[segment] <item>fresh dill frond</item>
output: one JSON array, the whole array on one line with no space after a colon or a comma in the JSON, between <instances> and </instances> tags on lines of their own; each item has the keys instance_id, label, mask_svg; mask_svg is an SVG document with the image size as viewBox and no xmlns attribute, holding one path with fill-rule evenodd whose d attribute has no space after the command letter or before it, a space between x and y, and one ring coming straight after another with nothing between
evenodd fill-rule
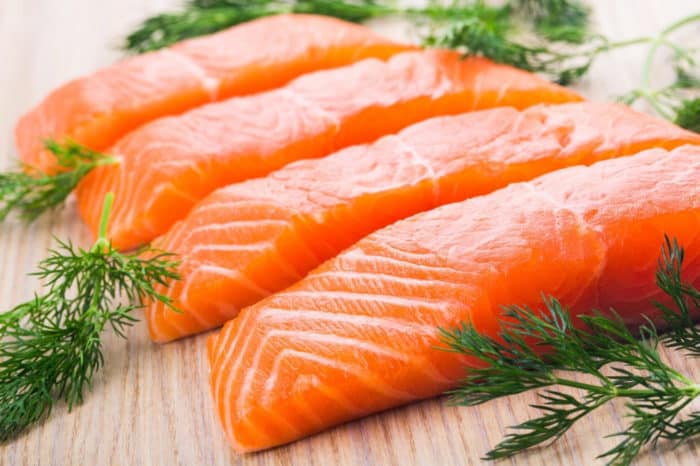
<instances>
[{"instance_id":1,"label":"fresh dill frond","mask_svg":"<svg viewBox=\"0 0 700 466\"><path fill-rule=\"evenodd\" d=\"M292 6L292 12L330 16L352 22L360 23L379 16L383 16L395 13L401 11L393 7L391 2L387 2L381 3L376 0L295 0Z\"/></svg>"},{"instance_id":2,"label":"fresh dill frond","mask_svg":"<svg viewBox=\"0 0 700 466\"><path fill-rule=\"evenodd\" d=\"M647 39L651 45L647 54L642 72L641 86L622 96L620 100L628 104L642 100L652 107L656 113L686 129L700 133L700 66L698 66L698 49L688 47L681 43L672 41L669 37L680 29L692 24L700 23L700 14L695 14L683 18L673 23L664 29L656 36ZM659 88L653 88L652 83L652 77L655 71L655 63L658 52L665 47L672 52L671 65L675 72L675 80L669 85Z\"/></svg>"},{"instance_id":3,"label":"fresh dill frond","mask_svg":"<svg viewBox=\"0 0 700 466\"><path fill-rule=\"evenodd\" d=\"M591 11L587 5L577 0L513 0L512 4L515 11L528 18L534 25L535 31L548 40L566 42L577 44L583 43L589 36L590 17Z\"/></svg>"},{"instance_id":4,"label":"fresh dill frond","mask_svg":"<svg viewBox=\"0 0 700 466\"><path fill-rule=\"evenodd\" d=\"M610 51L636 45L649 44L649 50L642 74L642 86L628 93L622 100L629 104L643 98L661 116L685 128L696 132L700 131L700 71L696 49L671 41L669 37L679 29L700 22L700 14L689 15L663 29L659 34L613 42L604 36L590 32L589 24L590 10L581 2L574 0L513 0L501 6L489 6L483 2L470 2L466 5L442 7L454 10L455 14L451 16L444 11L439 15L433 11L428 13L433 19L431 30L423 42L427 45L459 50L466 56L483 56L498 62L539 74L562 85L574 84L587 74L597 58ZM661 48L667 48L673 52L671 63L677 77L672 84L660 89L652 89L651 80L655 56Z\"/></svg>"},{"instance_id":5,"label":"fresh dill frond","mask_svg":"<svg viewBox=\"0 0 700 466\"><path fill-rule=\"evenodd\" d=\"M674 122L678 125L693 132L700 133L700 97L682 101L675 109L676 115L675 113Z\"/></svg>"},{"instance_id":6,"label":"fresh dill frond","mask_svg":"<svg viewBox=\"0 0 700 466\"><path fill-rule=\"evenodd\" d=\"M539 395L541 402L535 406L543 415L516 425L505 439L486 455L487 459L505 458L534 446L557 439L580 419L613 399L623 398L630 423L625 430L613 435L621 441L602 455L610 465L628 465L644 446L661 440L682 441L700 433L700 411L683 416L682 411L700 395L700 385L665 363L657 352L660 341L696 355L700 351L698 330L692 327L691 314L700 310L699 291L683 281L680 274L684 253L678 242L667 240L663 247L657 275L657 284L674 305L658 304L670 333L660 337L651 322L641 326L638 335L632 332L614 311L604 314L596 311L579 316L580 322L577 326L568 310L555 298L545 298L543 311L519 306L507 307L499 335L494 338L481 334L469 323L452 330L440 330L447 350L474 357L485 364L480 368L469 368L462 384L450 393L452 404L471 406L533 389L544 389ZM591 382L583 382L574 374L586 374ZM578 396L562 391L563 387L580 392Z\"/></svg>"},{"instance_id":7,"label":"fresh dill frond","mask_svg":"<svg viewBox=\"0 0 700 466\"><path fill-rule=\"evenodd\" d=\"M171 300L153 289L158 284L164 285L179 278L176 272L177 262L171 253L150 250L147 257L123 254L114 249L105 234L113 197L110 192L105 200L99 238L89 250L80 249L67 242L60 242L39 265L37 275L46 287L46 291L0 315L0 441L6 441L16 436L49 414L57 400L63 400L70 409L83 401L86 389L90 389L95 374L104 364L101 335L108 326L120 337L125 337L125 330L137 321L132 312L140 307L143 299L160 301L172 308ZM128 304L119 304L124 298Z\"/></svg>"},{"instance_id":8,"label":"fresh dill frond","mask_svg":"<svg viewBox=\"0 0 700 466\"><path fill-rule=\"evenodd\" d=\"M484 56L496 62L513 66L520 69L541 74L552 80L565 85L575 82L587 72L596 57L610 46L605 40L598 36L592 38L586 47L570 51L563 48L557 48L547 41L536 40L529 44L514 36L520 26L511 6L493 7L478 3L470 8L467 13L436 26L424 40L425 45L459 50L466 56Z\"/></svg>"},{"instance_id":9,"label":"fresh dill frond","mask_svg":"<svg viewBox=\"0 0 700 466\"><path fill-rule=\"evenodd\" d=\"M668 347L683 351L694 356L700 356L700 328L695 326L693 312L700 310L700 292L693 287L683 282L681 275L681 269L684 259L684 251L675 240L666 239L656 274L656 284L669 298L670 303L659 302L655 305L662 313L664 321L668 326L666 333L662 336L663 343Z\"/></svg>"},{"instance_id":10,"label":"fresh dill frond","mask_svg":"<svg viewBox=\"0 0 700 466\"><path fill-rule=\"evenodd\" d=\"M53 209L62 204L68 196L85 176L97 166L114 163L114 159L80 145L71 141L61 144L50 140L45 143L45 148L55 156L61 168L60 172L54 175L38 174L32 169L29 173L23 172L12 172L0 173L0 221L4 220L12 211L17 211L22 219L29 222L34 220L46 211Z\"/></svg>"},{"instance_id":11,"label":"fresh dill frond","mask_svg":"<svg viewBox=\"0 0 700 466\"><path fill-rule=\"evenodd\" d=\"M242 5L231 5L227 2L218 2L223 5L216 7L198 7L196 2L189 2L183 11L163 13L146 19L131 33L126 38L122 48L129 53L138 54L156 50L166 47L183 40L213 33L244 22L275 13L270 9L260 2L240 2Z\"/></svg>"},{"instance_id":12,"label":"fresh dill frond","mask_svg":"<svg viewBox=\"0 0 700 466\"><path fill-rule=\"evenodd\" d=\"M376 16L387 14L393 11L390 7L383 6L374 0L189 0L181 11L161 14L147 19L134 31L126 37L123 49L130 53L142 53L163 48L183 40L216 32L238 24L271 15L286 13L304 13L331 16L353 22L361 22Z\"/></svg>"}]
</instances>

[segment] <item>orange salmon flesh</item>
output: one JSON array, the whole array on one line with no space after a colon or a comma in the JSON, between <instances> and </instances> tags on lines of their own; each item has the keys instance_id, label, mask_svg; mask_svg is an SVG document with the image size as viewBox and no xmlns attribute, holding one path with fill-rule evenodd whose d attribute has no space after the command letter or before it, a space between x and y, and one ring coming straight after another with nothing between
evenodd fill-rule
<instances>
[{"instance_id":1,"label":"orange salmon flesh","mask_svg":"<svg viewBox=\"0 0 700 466\"><path fill-rule=\"evenodd\" d=\"M106 150L128 132L156 118L177 114L209 102L258 92L278 87L303 74L313 71L341 66L370 57L385 59L398 52L416 48L410 45L399 44L382 37L365 27L327 17L310 15L279 15L265 18L238 25L219 33L178 43L166 49L128 58L87 76L76 79L57 89L20 120L16 129L16 143L23 162L51 174L59 169L55 156L44 150L43 141L50 138L60 141L70 138L97 151Z\"/></svg>"},{"instance_id":2,"label":"orange salmon flesh","mask_svg":"<svg viewBox=\"0 0 700 466\"><path fill-rule=\"evenodd\" d=\"M109 236L117 248L128 249L150 241L164 233L178 220L182 219L197 202L218 188L236 182L265 175L293 161L324 156L346 146L368 142L430 117L506 105L524 108L540 102L555 103L582 100L577 94L528 73L478 58L463 59L458 53L432 50L397 54L387 61L368 59L346 67L303 75L282 88L265 93L203 106L177 117L163 118L142 127L119 141L107 152L121 160L118 164L99 167L89 174L77 188L80 213L93 231L97 233L103 198L109 191L115 194L115 205L110 222Z\"/></svg>"},{"instance_id":3,"label":"orange salmon flesh","mask_svg":"<svg viewBox=\"0 0 700 466\"><path fill-rule=\"evenodd\" d=\"M619 104L577 103L534 107L524 111L502 108L432 119L417 124L368 145L350 147L322 159L298 161L265 177L227 186L207 197L182 221L154 243L157 248L174 252L182 261L179 272L183 278L157 290L170 297L184 313L175 313L158 302L149 304L146 313L152 338L161 343L219 326L236 315L240 309L293 284L325 260L331 258L366 235L397 220L440 205L490 192L513 182L528 180L555 169L633 154L652 147L672 148L689 143L700 144L700 136Z\"/></svg>"},{"instance_id":4,"label":"orange salmon flesh","mask_svg":"<svg viewBox=\"0 0 700 466\"><path fill-rule=\"evenodd\" d=\"M512 184L493 193L440 207L398 222L371 234L318 268L291 287L241 311L237 318L227 323L210 344L211 390L226 436L237 451L254 451L290 442L342 422L419 399L435 396L454 386L463 376L465 367L476 363L463 356L439 350L438 327L451 328L462 322L472 322L480 332L495 336L502 305L514 303L539 307L542 293L557 297L575 313L614 307L627 321L640 323L644 313L654 314L652 300L661 297L654 276L664 232L686 246L684 278L700 285L700 147L687 145L670 151L655 149L631 156L559 170L528 182Z\"/></svg>"}]
</instances>

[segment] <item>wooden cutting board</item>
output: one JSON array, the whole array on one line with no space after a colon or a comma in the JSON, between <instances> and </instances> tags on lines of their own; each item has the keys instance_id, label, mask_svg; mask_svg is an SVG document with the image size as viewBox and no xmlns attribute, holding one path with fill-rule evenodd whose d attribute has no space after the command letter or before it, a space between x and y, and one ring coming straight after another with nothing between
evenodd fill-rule
<instances>
[{"instance_id":1,"label":"wooden cutting board","mask_svg":"<svg viewBox=\"0 0 700 466\"><path fill-rule=\"evenodd\" d=\"M214 414L207 381L208 369L205 360L205 335L161 347L148 341L144 325L140 324L130 331L128 343L109 336L105 344L107 364L84 404L70 414L60 405L48 420L13 442L0 447L0 465L337 465L479 465L481 456L502 437L506 427L531 416L535 396L531 393L470 408L447 407L441 398L368 417L287 446L258 454L238 456L229 449ZM6 169L14 163L13 126L18 117L53 88L73 78L120 58L117 48L123 35L145 16L175 7L180 0L0 0L0 165ZM0 310L30 297L38 284L27 276L53 243L52 235L86 245L90 242L86 229L79 223L73 201L65 209L43 218L30 227L10 222L0 226ZM594 458L615 443L604 436L624 428L621 405L609 405L584 420L552 447L537 449L502 463L518 465L588 465L601 463ZM700 9L698 0L599 0L594 3L599 30L615 39L629 38L659 30L669 22ZM600 60L579 90L592 99L610 99L637 85L644 48L621 51ZM697 465L700 447L696 441L671 451L661 449L640 455L639 465ZM700 363L669 355L671 363L700 381ZM407 31L402 24L377 23L376 28L399 37ZM689 32L690 39L698 43L699 30Z\"/></svg>"}]
</instances>

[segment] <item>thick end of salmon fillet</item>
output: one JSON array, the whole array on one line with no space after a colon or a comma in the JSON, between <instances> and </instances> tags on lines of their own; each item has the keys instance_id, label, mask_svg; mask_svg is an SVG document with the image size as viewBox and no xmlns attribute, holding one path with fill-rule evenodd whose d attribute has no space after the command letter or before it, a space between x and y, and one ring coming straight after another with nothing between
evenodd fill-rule
<instances>
[{"instance_id":1,"label":"thick end of salmon fillet","mask_svg":"<svg viewBox=\"0 0 700 466\"><path fill-rule=\"evenodd\" d=\"M59 170L55 158L43 148L43 141L50 138L60 141L72 139L95 150L106 150L119 138L135 128L159 117L177 114L211 101L253 93L277 87L306 72L340 66L369 57L385 59L398 52L416 48L414 46L395 43L362 26L327 17L311 15L278 15L245 23L216 34L186 41L166 49L123 60L88 76L76 79L54 91L35 108L21 118L16 128L16 142L22 162L49 173Z\"/></svg>"}]
</instances>

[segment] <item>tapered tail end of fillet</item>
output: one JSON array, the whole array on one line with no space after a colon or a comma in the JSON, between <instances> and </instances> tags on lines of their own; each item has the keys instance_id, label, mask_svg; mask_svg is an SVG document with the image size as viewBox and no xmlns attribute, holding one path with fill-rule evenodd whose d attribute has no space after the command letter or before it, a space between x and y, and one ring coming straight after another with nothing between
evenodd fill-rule
<instances>
[{"instance_id":1,"label":"tapered tail end of fillet","mask_svg":"<svg viewBox=\"0 0 700 466\"><path fill-rule=\"evenodd\" d=\"M198 334L217 328L219 325L214 322L207 322L195 315L177 299L177 292L169 292L170 297L174 297L173 305L178 311L174 310L158 301L150 302L146 303L145 313L149 334L153 342L163 344Z\"/></svg>"},{"instance_id":2,"label":"tapered tail end of fillet","mask_svg":"<svg viewBox=\"0 0 700 466\"><path fill-rule=\"evenodd\" d=\"M206 338L206 355L209 367L209 392L214 405L214 416L218 419L214 422L218 422L221 426L227 441L231 447L235 452L240 454L251 453L256 451L262 449L248 446L240 442L235 436L235 432L226 428L224 409L218 402L214 384L214 379L216 374L215 365L215 355L221 332L217 331Z\"/></svg>"},{"instance_id":3,"label":"tapered tail end of fillet","mask_svg":"<svg viewBox=\"0 0 700 466\"><path fill-rule=\"evenodd\" d=\"M153 303L148 303L145 312L146 319L149 335L151 339L154 343L163 344L169 343L179 339L188 334L170 324L162 315L161 303L157 302ZM177 312L168 308L165 312Z\"/></svg>"}]
</instances>

